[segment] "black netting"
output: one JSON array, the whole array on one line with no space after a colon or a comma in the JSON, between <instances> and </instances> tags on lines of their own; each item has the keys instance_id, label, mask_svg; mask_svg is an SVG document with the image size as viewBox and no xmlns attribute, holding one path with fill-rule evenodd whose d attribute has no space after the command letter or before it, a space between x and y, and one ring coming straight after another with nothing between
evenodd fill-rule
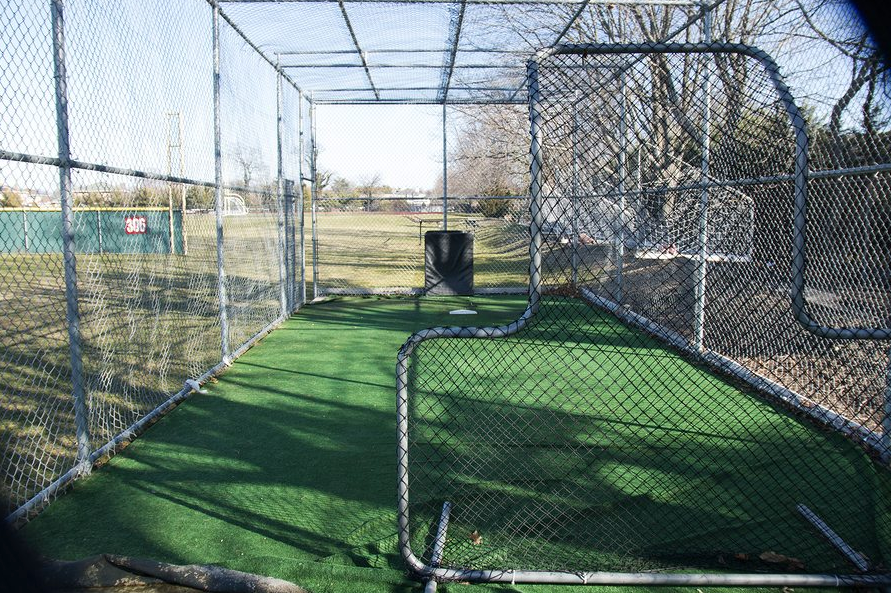
<instances>
[{"instance_id":1,"label":"black netting","mask_svg":"<svg viewBox=\"0 0 891 593\"><path fill-rule=\"evenodd\" d=\"M725 48L644 48L619 52L594 46L554 52L531 69L533 258L532 295L528 312L512 328L437 328L416 336L403 351L406 474L409 547L426 563L436 563L434 530L445 502L452 504L441 567L497 571L659 571L683 568L742 572L833 573L882 572L887 552L887 444L882 434L888 344L878 341L840 341L818 337L799 324L790 304L797 137L786 99L773 83L764 55ZM866 243L828 239L819 223L853 235L868 224L856 208L826 205L828 187L875 183L875 177L838 177L814 183L809 213L819 222L809 229L827 256L808 260L815 277L870 307L845 309L857 321L887 296L849 267L830 264L850 253L879 257L871 235ZM816 515L856 552L841 554L806 517ZM821 304L808 285L808 304Z\"/></svg>"}]
</instances>

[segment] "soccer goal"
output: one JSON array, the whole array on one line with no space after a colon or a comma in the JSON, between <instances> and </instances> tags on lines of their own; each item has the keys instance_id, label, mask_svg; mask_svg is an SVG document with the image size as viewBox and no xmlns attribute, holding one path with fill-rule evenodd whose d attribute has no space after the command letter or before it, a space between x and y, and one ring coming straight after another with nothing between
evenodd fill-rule
<instances>
[{"instance_id":1,"label":"soccer goal","mask_svg":"<svg viewBox=\"0 0 891 593\"><path fill-rule=\"evenodd\" d=\"M224 196L224 203L223 216L244 216L248 214L248 209L245 201L243 197L237 194L231 193L226 193Z\"/></svg>"}]
</instances>

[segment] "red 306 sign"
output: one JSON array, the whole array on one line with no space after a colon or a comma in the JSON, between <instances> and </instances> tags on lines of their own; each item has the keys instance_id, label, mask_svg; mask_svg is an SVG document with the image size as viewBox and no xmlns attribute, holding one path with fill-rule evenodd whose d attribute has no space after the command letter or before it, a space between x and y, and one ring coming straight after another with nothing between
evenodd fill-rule
<instances>
[{"instance_id":1,"label":"red 306 sign","mask_svg":"<svg viewBox=\"0 0 891 593\"><path fill-rule=\"evenodd\" d=\"M127 216L125 219L125 230L126 234L145 234L147 231L147 220L145 216Z\"/></svg>"}]
</instances>

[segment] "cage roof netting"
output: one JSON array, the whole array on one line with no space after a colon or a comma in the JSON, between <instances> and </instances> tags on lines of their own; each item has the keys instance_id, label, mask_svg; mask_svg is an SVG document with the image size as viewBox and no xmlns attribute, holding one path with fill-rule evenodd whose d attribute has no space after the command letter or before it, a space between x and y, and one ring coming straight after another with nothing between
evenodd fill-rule
<instances>
[{"instance_id":1,"label":"cage roof netting","mask_svg":"<svg viewBox=\"0 0 891 593\"><path fill-rule=\"evenodd\" d=\"M718 6L725 1L673 0L405 0L397 2L381 0L220 0L224 16L272 60L276 60L283 72L318 104L357 103L525 103L526 62L536 51L563 43L586 42L657 42L681 39L701 41L701 30L696 27L704 10ZM638 10L660 11L661 32L643 39L622 22L633 18Z\"/></svg>"}]
</instances>

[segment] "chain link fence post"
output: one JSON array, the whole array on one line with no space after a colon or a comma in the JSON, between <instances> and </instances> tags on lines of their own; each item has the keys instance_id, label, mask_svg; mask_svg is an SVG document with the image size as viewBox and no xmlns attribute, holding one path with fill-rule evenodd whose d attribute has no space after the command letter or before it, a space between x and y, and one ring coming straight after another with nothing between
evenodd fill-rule
<instances>
[{"instance_id":1,"label":"chain link fence post","mask_svg":"<svg viewBox=\"0 0 891 593\"><path fill-rule=\"evenodd\" d=\"M442 227L444 231L448 231L448 164L447 141L447 105L443 101L442 110L442 141L443 175L442 206L443 211L442 216Z\"/></svg>"},{"instance_id":2,"label":"chain link fence post","mask_svg":"<svg viewBox=\"0 0 891 593\"><path fill-rule=\"evenodd\" d=\"M311 200L312 247L313 253L313 299L317 298L319 294L318 250L317 215L317 202L318 194L316 165L317 161L316 110L315 104L310 100L310 140L311 144L310 148Z\"/></svg>"},{"instance_id":3,"label":"chain link fence post","mask_svg":"<svg viewBox=\"0 0 891 593\"><path fill-rule=\"evenodd\" d=\"M300 242L299 246L300 252L300 304L303 305L306 301L306 258L305 225L304 172L305 147L304 142L303 103L304 100L302 91L298 95L298 131L299 149L298 180L299 222Z\"/></svg>"},{"instance_id":4,"label":"chain link fence post","mask_svg":"<svg viewBox=\"0 0 891 593\"><path fill-rule=\"evenodd\" d=\"M571 153L572 187L571 209L570 213L571 219L571 232L572 236L571 255L571 281L573 286L578 285L578 262L579 240L578 213L579 186L578 155L578 129L579 125L578 116L578 93L572 104L571 141L572 149Z\"/></svg>"},{"instance_id":5,"label":"chain link fence post","mask_svg":"<svg viewBox=\"0 0 891 593\"><path fill-rule=\"evenodd\" d=\"M74 231L73 200L70 155L67 78L65 56L65 45L64 0L52 0L51 7L57 135L58 143L61 214L61 230L62 234L67 326L69 341L71 381L74 411L77 448L76 464L80 473L88 473L90 469L90 448L89 411L87 407L84 381L76 261L76 249Z\"/></svg>"},{"instance_id":6,"label":"chain link fence post","mask_svg":"<svg viewBox=\"0 0 891 593\"><path fill-rule=\"evenodd\" d=\"M219 6L214 3L212 20L213 32L212 36L213 52L213 94L214 116L215 203L217 269L217 276L221 341L221 356L222 362L228 364L230 360L230 351L225 272L224 267L223 203L224 199L222 164L221 106L220 71L220 15Z\"/></svg>"},{"instance_id":7,"label":"chain link fence post","mask_svg":"<svg viewBox=\"0 0 891 593\"><path fill-rule=\"evenodd\" d=\"M887 351L887 363L885 375L885 382L883 408L882 429L882 443L884 450L884 461L887 463L891 457L891 346Z\"/></svg>"},{"instance_id":8,"label":"chain link fence post","mask_svg":"<svg viewBox=\"0 0 891 593\"><path fill-rule=\"evenodd\" d=\"M545 159L543 152L544 138L542 127L541 100L539 89L539 68L536 60L530 60L527 64L527 77L528 83L531 143L530 148L530 226L530 259L529 302L528 311L533 315L538 312L542 289L542 246L541 229L543 225L542 200L544 192L544 179L543 170Z\"/></svg>"},{"instance_id":9,"label":"chain link fence post","mask_svg":"<svg viewBox=\"0 0 891 593\"><path fill-rule=\"evenodd\" d=\"M700 196L699 226L698 233L699 251L696 272L696 278L694 310L694 318L693 347L698 353L704 350L706 284L708 247L708 224L709 190L707 184L709 180L710 140L710 116L711 84L709 67L704 67L702 88L703 102L703 114L701 148L702 152L700 180L703 184ZM704 43L711 43L712 37L711 10L707 7L703 7ZM704 62L713 59L708 54L702 54Z\"/></svg>"},{"instance_id":10,"label":"chain link fence post","mask_svg":"<svg viewBox=\"0 0 891 593\"><path fill-rule=\"evenodd\" d=\"M616 284L615 291L615 299L617 303L621 303L623 299L622 293L623 289L623 270L625 253L624 249L625 243L625 233L626 223L625 219L626 199L627 153L627 91L626 74L623 70L620 75L619 120L619 141L620 145L618 157L619 161L619 173L618 186L619 198L617 218L617 227L615 246L615 280Z\"/></svg>"},{"instance_id":11,"label":"chain link fence post","mask_svg":"<svg viewBox=\"0 0 891 593\"><path fill-rule=\"evenodd\" d=\"M285 253L286 291L287 309L289 315L297 308L297 283L295 254L296 246L296 228L294 218L294 202L295 182L290 179L284 179L284 192L283 201L285 236Z\"/></svg>"},{"instance_id":12,"label":"chain link fence post","mask_svg":"<svg viewBox=\"0 0 891 593\"><path fill-rule=\"evenodd\" d=\"M287 317L291 310L290 303L291 285L286 258L288 244L290 243L287 238L288 229L285 211L286 207L283 164L283 106L282 73L278 59L276 62L276 127L277 197L276 201L277 217L277 223L279 234L279 267L281 314L282 318Z\"/></svg>"}]
</instances>

